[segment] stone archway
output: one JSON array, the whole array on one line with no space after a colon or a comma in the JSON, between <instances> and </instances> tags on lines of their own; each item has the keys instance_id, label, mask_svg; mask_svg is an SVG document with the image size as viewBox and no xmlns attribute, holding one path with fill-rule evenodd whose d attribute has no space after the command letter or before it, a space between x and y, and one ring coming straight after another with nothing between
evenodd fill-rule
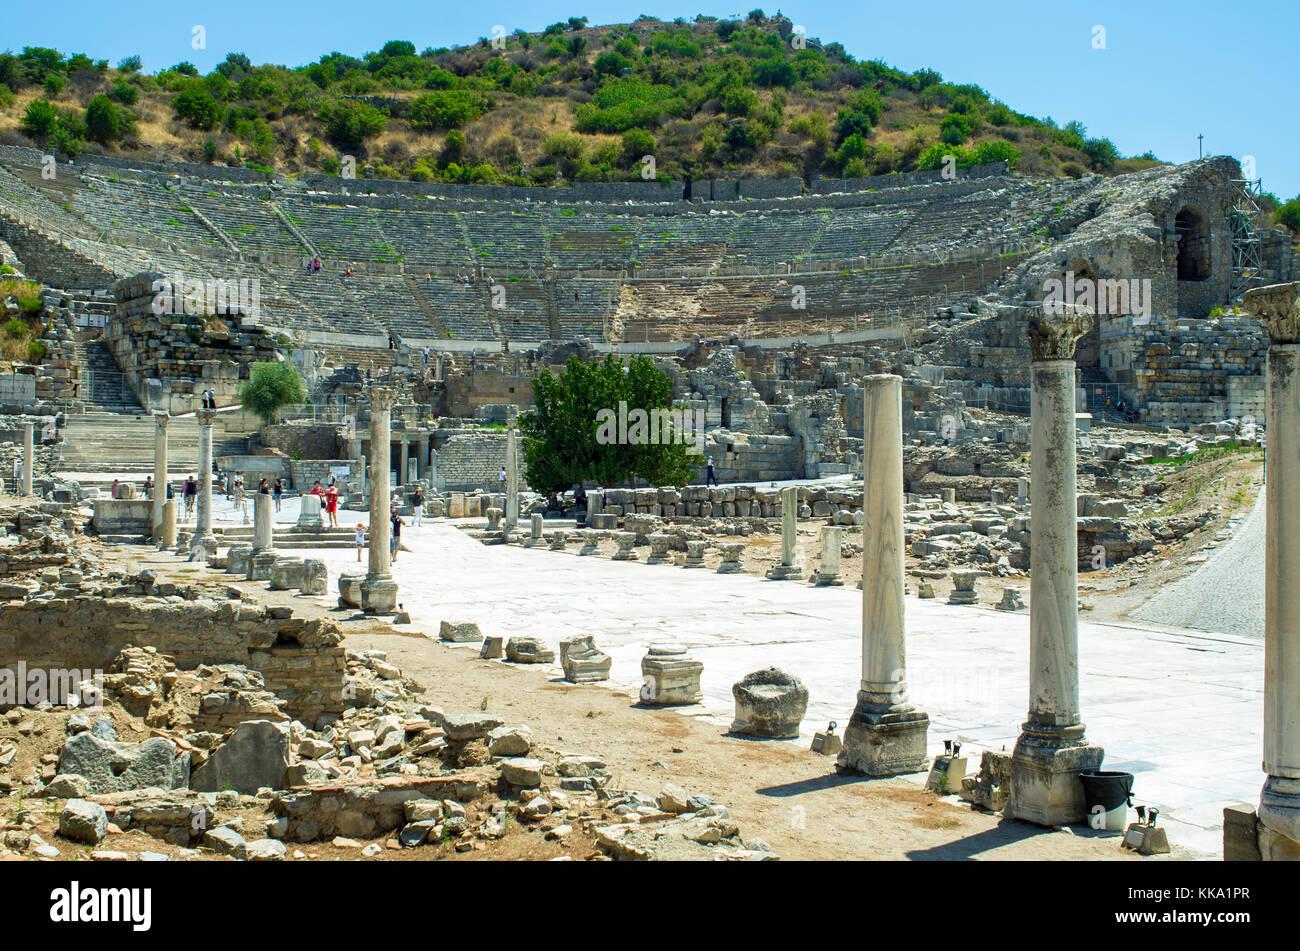
<instances>
[{"instance_id":1,"label":"stone archway","mask_svg":"<svg viewBox=\"0 0 1300 951\"><path fill-rule=\"evenodd\" d=\"M1178 247L1176 265L1178 281L1204 281L1210 278L1210 238L1208 217L1201 209L1187 204L1175 215L1175 235Z\"/></svg>"}]
</instances>

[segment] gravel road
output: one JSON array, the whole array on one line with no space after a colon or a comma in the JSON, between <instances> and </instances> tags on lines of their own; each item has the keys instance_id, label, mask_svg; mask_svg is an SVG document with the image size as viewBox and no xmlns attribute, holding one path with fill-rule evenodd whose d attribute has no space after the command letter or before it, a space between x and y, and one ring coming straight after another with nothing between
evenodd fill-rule
<instances>
[{"instance_id":1,"label":"gravel road","mask_svg":"<svg viewBox=\"0 0 1300 951\"><path fill-rule=\"evenodd\" d=\"M1191 574L1160 591L1132 614L1135 619L1165 625L1262 639L1264 632L1265 502L1265 494L1261 489L1254 508L1231 541L1211 554L1210 559Z\"/></svg>"}]
</instances>

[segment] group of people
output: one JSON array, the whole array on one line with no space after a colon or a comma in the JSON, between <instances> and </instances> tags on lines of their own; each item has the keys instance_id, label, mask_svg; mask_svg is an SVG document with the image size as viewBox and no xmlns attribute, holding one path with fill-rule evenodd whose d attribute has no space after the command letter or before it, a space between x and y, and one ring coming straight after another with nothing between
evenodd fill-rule
<instances>
[{"instance_id":1,"label":"group of people","mask_svg":"<svg viewBox=\"0 0 1300 951\"><path fill-rule=\"evenodd\" d=\"M327 516L330 528L338 528L337 516L339 497L338 489L335 483L335 478L332 474L329 479L328 488L322 489L320 481L316 480L309 494L320 497L322 506Z\"/></svg>"},{"instance_id":2,"label":"group of people","mask_svg":"<svg viewBox=\"0 0 1300 951\"><path fill-rule=\"evenodd\" d=\"M1140 422L1140 410L1132 403L1120 398L1115 408L1125 422Z\"/></svg>"},{"instance_id":3,"label":"group of people","mask_svg":"<svg viewBox=\"0 0 1300 951\"><path fill-rule=\"evenodd\" d=\"M321 266L320 261L318 257L313 257L306 263L306 269L308 273L319 273Z\"/></svg>"},{"instance_id":4,"label":"group of people","mask_svg":"<svg viewBox=\"0 0 1300 951\"><path fill-rule=\"evenodd\" d=\"M198 493L198 481L196 475L190 475L182 482L182 497L185 516L193 517ZM142 498L152 498L154 483L152 476L148 476L144 484ZM111 499L121 499L121 481L115 478L110 488ZM169 481L166 485L165 498L170 500L175 498L175 489Z\"/></svg>"},{"instance_id":5,"label":"group of people","mask_svg":"<svg viewBox=\"0 0 1300 951\"><path fill-rule=\"evenodd\" d=\"M406 523L397 512L394 506L390 510L390 522L391 526L389 543L390 551L390 561L395 563L400 546L401 529ZM367 544L368 526L362 522L358 522L355 527L355 542L358 562L362 562L362 554ZM420 508L418 504L414 509L415 526L420 526Z\"/></svg>"}]
</instances>

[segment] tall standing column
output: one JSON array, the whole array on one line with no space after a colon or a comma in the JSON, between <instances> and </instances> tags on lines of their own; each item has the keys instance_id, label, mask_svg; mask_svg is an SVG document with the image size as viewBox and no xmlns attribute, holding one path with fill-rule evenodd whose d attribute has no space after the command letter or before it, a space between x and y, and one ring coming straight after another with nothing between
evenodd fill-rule
<instances>
[{"instance_id":1,"label":"tall standing column","mask_svg":"<svg viewBox=\"0 0 1300 951\"><path fill-rule=\"evenodd\" d=\"M798 506L798 491L796 486L788 486L781 489L780 496L782 519L782 551L780 563L771 567L765 575L770 580L803 580L803 573L796 563L797 522Z\"/></svg>"},{"instance_id":2,"label":"tall standing column","mask_svg":"<svg viewBox=\"0 0 1300 951\"><path fill-rule=\"evenodd\" d=\"M217 541L212 529L212 478L213 456L213 426L216 415L216 409L202 408L196 411L199 424L199 482L196 503L196 524L190 551L190 560L208 562L217 552Z\"/></svg>"},{"instance_id":3,"label":"tall standing column","mask_svg":"<svg viewBox=\"0 0 1300 951\"><path fill-rule=\"evenodd\" d=\"M23 421L23 455L21 473L21 492L24 497L32 496L33 489L34 451L34 421Z\"/></svg>"},{"instance_id":4,"label":"tall standing column","mask_svg":"<svg viewBox=\"0 0 1300 951\"><path fill-rule=\"evenodd\" d=\"M1030 706L1011 760L1011 788L1003 815L1051 826L1082 822L1086 816L1080 771L1100 767L1105 751L1087 741L1081 716L1078 681L1076 439L1075 424L1075 346L1092 325L1091 315L1079 312L1045 314L1041 304L1025 311L1031 355L1031 488L1032 494L1030 548Z\"/></svg>"},{"instance_id":5,"label":"tall standing column","mask_svg":"<svg viewBox=\"0 0 1300 951\"><path fill-rule=\"evenodd\" d=\"M904 512L902 421L902 378L894 375L871 375L864 379L864 443L862 667L856 706L846 729L837 765L843 770L881 776L922 771L927 767L928 715L914 707L909 698L906 665L904 610Z\"/></svg>"},{"instance_id":6,"label":"tall standing column","mask_svg":"<svg viewBox=\"0 0 1300 951\"><path fill-rule=\"evenodd\" d=\"M1294 583L1300 576L1300 486L1300 282L1248 290L1243 299L1245 307L1266 323L1270 339L1266 411L1267 439L1265 491L1265 659L1263 769L1267 775L1258 809L1260 854L1266 860L1300 860L1300 593Z\"/></svg>"},{"instance_id":7,"label":"tall standing column","mask_svg":"<svg viewBox=\"0 0 1300 951\"><path fill-rule=\"evenodd\" d=\"M512 418L509 422L507 437L507 495L505 509L505 531L509 532L516 529L519 516L519 486L520 482L519 469L518 433L515 427L515 422Z\"/></svg>"},{"instance_id":8,"label":"tall standing column","mask_svg":"<svg viewBox=\"0 0 1300 951\"><path fill-rule=\"evenodd\" d=\"M391 455L391 411L397 394L393 388L373 385L370 390L370 471L371 485L369 515L369 559L367 576L361 585L362 609L367 613L395 613L397 586L391 575L390 540L391 536L389 471Z\"/></svg>"},{"instance_id":9,"label":"tall standing column","mask_svg":"<svg viewBox=\"0 0 1300 951\"><path fill-rule=\"evenodd\" d=\"M397 485L402 486L407 485L409 466L409 440L403 437L400 441L399 463L397 479Z\"/></svg>"},{"instance_id":10,"label":"tall standing column","mask_svg":"<svg viewBox=\"0 0 1300 951\"><path fill-rule=\"evenodd\" d=\"M166 498L167 474L167 427L170 417L166 411L153 413L156 422L155 439L155 463L151 515L152 540L157 544L162 541L163 509Z\"/></svg>"}]
</instances>

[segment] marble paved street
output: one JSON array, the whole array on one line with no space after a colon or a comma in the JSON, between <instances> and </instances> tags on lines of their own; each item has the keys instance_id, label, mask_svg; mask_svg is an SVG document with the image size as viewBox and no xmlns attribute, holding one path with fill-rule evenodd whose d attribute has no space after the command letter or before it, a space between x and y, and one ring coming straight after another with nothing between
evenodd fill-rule
<instances>
[{"instance_id":1,"label":"marble paved street","mask_svg":"<svg viewBox=\"0 0 1300 951\"><path fill-rule=\"evenodd\" d=\"M554 645L569 635L591 634L613 658L612 685L632 693L640 687L639 662L648 644L662 640L684 644L703 664L704 703L684 711L729 724L733 708L731 685L751 671L773 664L801 677L811 692L803 742L832 719L842 728L854 706L860 666L860 593L855 587L815 588L804 584L591 557L511 546L484 546L443 520L403 530L404 550L393 567L399 597L418 629L435 636L441 619L474 619L485 634L536 635ZM1080 623L1081 699L1089 737L1106 748L1105 768L1135 773L1135 802L1157 805L1175 844L1209 855L1221 851L1221 807L1237 801L1256 802L1263 779L1261 768L1263 645L1259 640L1189 631ZM1028 616L906 598L910 678L914 701L931 715L930 752L941 751L945 737L962 740L975 770L980 748L1010 749L1028 709ZM326 560L332 593L340 570L358 567L353 551L292 552ZM296 518L296 502L279 514L282 523ZM360 513L340 513L344 525L365 517Z\"/></svg>"}]
</instances>

